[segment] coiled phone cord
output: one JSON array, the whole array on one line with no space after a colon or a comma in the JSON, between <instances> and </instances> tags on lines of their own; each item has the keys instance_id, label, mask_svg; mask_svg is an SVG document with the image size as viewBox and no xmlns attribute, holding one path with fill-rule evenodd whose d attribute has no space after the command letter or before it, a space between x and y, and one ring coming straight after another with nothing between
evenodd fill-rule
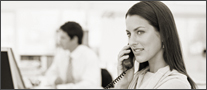
<instances>
[{"instance_id":1,"label":"coiled phone cord","mask_svg":"<svg viewBox=\"0 0 207 90\"><path fill-rule=\"evenodd\" d=\"M104 89L109 89L110 88L122 78L126 73L126 72L128 69L124 71L116 78L116 79L107 85Z\"/></svg>"}]
</instances>

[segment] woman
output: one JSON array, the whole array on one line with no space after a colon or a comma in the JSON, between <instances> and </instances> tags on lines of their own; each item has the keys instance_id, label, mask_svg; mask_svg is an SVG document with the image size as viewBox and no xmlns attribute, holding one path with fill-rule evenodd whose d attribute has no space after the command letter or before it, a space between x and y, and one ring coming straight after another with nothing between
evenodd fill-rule
<instances>
[{"instance_id":1,"label":"woman","mask_svg":"<svg viewBox=\"0 0 207 90\"><path fill-rule=\"evenodd\" d=\"M178 34L177 33L176 27L173 16L171 12L167 6L161 2L157 1L141 1L130 8L126 14L126 30L128 37L128 41L129 45L125 46L120 52L118 56L118 74L121 74L123 71L122 61L129 58L129 54L130 52L129 48L131 48L133 53L134 53L134 57L133 61L136 61L140 63L138 71L134 75L134 68L128 70L124 76L119 80L115 86L115 88L126 89L126 88L131 89L191 89L196 89L195 84L193 80L189 76L186 71L181 51Z\"/></svg>"}]
</instances>

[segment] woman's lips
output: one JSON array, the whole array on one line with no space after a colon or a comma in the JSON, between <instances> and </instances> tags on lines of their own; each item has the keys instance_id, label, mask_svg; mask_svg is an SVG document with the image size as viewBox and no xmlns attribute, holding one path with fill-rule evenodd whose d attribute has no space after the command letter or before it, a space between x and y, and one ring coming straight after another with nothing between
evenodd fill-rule
<instances>
[{"instance_id":1,"label":"woman's lips","mask_svg":"<svg viewBox=\"0 0 207 90\"><path fill-rule=\"evenodd\" d=\"M135 54L139 54L140 52L144 50L144 48L134 48L133 50Z\"/></svg>"}]
</instances>

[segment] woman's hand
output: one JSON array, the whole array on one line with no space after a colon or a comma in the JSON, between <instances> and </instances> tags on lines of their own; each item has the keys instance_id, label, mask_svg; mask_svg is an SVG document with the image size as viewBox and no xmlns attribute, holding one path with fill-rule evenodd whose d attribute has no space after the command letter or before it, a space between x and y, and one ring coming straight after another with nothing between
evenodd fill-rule
<instances>
[{"instance_id":1,"label":"woman's hand","mask_svg":"<svg viewBox=\"0 0 207 90\"><path fill-rule=\"evenodd\" d=\"M120 79L115 87L116 88L122 89L121 88L123 89L126 88L124 89L128 88L129 83L130 83L133 78L134 72L134 68L132 68L128 70L124 76ZM118 68L117 66L118 71L118 75L120 75L124 70L123 69L122 62L124 59L128 59L129 57L129 55L128 55L131 51L129 48L131 47L128 45L126 46L119 52L118 59ZM133 61L134 63L134 60Z\"/></svg>"}]
</instances>

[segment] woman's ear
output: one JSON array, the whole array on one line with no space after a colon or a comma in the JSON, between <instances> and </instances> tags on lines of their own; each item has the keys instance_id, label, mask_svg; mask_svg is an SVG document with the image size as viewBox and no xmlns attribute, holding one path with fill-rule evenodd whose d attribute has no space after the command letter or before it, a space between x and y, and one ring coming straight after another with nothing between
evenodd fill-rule
<instances>
[{"instance_id":1,"label":"woman's ear","mask_svg":"<svg viewBox=\"0 0 207 90\"><path fill-rule=\"evenodd\" d=\"M164 47L163 40L161 40L161 43L163 49Z\"/></svg>"}]
</instances>

